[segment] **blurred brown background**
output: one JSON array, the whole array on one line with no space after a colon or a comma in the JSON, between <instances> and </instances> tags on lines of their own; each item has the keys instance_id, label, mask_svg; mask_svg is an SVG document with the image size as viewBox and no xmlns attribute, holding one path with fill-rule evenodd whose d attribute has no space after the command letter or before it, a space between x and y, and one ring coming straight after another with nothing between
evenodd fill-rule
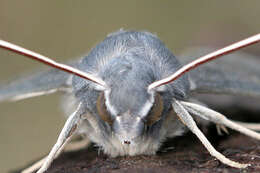
<instances>
[{"instance_id":1,"label":"blurred brown background","mask_svg":"<svg viewBox=\"0 0 260 173\"><path fill-rule=\"evenodd\" d=\"M80 0L74 1L68 0L58 1L44 0L46 1L24 0L0 0L0 38L17 44L48 56L60 61L65 61L74 57L80 56L88 51L100 41L109 33L122 28L126 29L147 30L158 35L176 55L186 48L193 46L204 45L215 45L222 47L227 44L242 39L259 32L260 24L260 1L254 0L248 1L240 0L218 1L179 1L140 1L136 0L128 1L92 1ZM59 94L34 98L14 103L0 103L0 172L6 172L22 166L48 153L50 149L55 142L64 122L63 114L60 108ZM0 83L24 73L29 73L35 69L44 67L44 66L20 56L8 52L0 49ZM259 44L245 50L251 51L252 53L260 55Z\"/></svg>"}]
</instances>

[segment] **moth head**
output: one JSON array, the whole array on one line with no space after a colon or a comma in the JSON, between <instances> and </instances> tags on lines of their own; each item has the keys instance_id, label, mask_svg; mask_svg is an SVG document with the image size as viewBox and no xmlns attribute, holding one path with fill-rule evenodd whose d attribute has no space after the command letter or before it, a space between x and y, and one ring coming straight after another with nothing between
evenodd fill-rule
<instances>
[{"instance_id":1,"label":"moth head","mask_svg":"<svg viewBox=\"0 0 260 173\"><path fill-rule=\"evenodd\" d=\"M137 88L131 91L127 91L123 88L119 89L101 92L100 93L97 100L97 111L99 116L102 121L110 125L113 133L119 139L121 143L128 145L133 144L146 133L146 127L150 127L157 123L162 117L163 109L164 104L162 96L158 93L154 92L148 94L147 90L137 89Z\"/></svg>"}]
</instances>

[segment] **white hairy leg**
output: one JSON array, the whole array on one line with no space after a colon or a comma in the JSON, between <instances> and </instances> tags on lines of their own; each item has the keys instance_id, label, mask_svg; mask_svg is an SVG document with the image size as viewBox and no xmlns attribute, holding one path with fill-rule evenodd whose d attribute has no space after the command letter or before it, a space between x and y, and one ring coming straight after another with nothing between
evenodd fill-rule
<instances>
[{"instance_id":1,"label":"white hairy leg","mask_svg":"<svg viewBox=\"0 0 260 173\"><path fill-rule=\"evenodd\" d=\"M54 158L56 158L63 152L70 152L79 150L85 148L87 148L90 143L91 142L87 139L83 139L83 140L72 142L67 144L64 148L64 150L61 146L61 148L57 153L56 157ZM34 172L39 169L40 169L40 168L43 164L45 160L47 157L47 156L43 158L35 163L31 166L23 170L21 173L30 173Z\"/></svg>"},{"instance_id":2,"label":"white hairy leg","mask_svg":"<svg viewBox=\"0 0 260 173\"><path fill-rule=\"evenodd\" d=\"M47 156L38 161L28 168L27 168L20 173L30 173L34 172L42 167L44 163L47 158ZM64 143L64 144L58 151L53 160L58 157L63 150L64 147L66 143Z\"/></svg>"},{"instance_id":3,"label":"white hairy leg","mask_svg":"<svg viewBox=\"0 0 260 173\"><path fill-rule=\"evenodd\" d=\"M44 158L43 158L35 163L29 167L21 171L21 173L32 173L40 168L43 164L46 158L45 156Z\"/></svg>"},{"instance_id":4,"label":"white hairy leg","mask_svg":"<svg viewBox=\"0 0 260 173\"><path fill-rule=\"evenodd\" d=\"M235 122L228 119L223 115L215 111L203 106L196 104L182 101L181 103L185 108L187 110L191 113L195 115L217 124L223 125L246 135L256 139L260 140L260 134L241 125Z\"/></svg>"},{"instance_id":5,"label":"white hairy leg","mask_svg":"<svg viewBox=\"0 0 260 173\"><path fill-rule=\"evenodd\" d=\"M49 154L44 161L43 165L41 167L37 172L38 173L42 173L46 171L49 167L53 160L54 160L58 153L60 153L73 134L74 134L78 127L82 119L81 115L82 115L80 108L81 108L81 104L80 103L76 111L71 115L70 115L65 124L60 134L56 143L51 150Z\"/></svg>"},{"instance_id":6,"label":"white hairy leg","mask_svg":"<svg viewBox=\"0 0 260 173\"><path fill-rule=\"evenodd\" d=\"M260 131L260 123L249 123L237 121L233 121L236 123L249 129L256 131Z\"/></svg>"},{"instance_id":7,"label":"white hairy leg","mask_svg":"<svg viewBox=\"0 0 260 173\"><path fill-rule=\"evenodd\" d=\"M242 164L231 160L227 158L216 150L211 144L205 136L200 130L197 126L191 115L188 112L179 101L174 100L172 106L173 106L173 110L175 111L177 115L183 123L185 125L197 136L202 143L212 156L216 157L217 159L223 163L232 167L239 168L245 168L251 164Z\"/></svg>"}]
</instances>

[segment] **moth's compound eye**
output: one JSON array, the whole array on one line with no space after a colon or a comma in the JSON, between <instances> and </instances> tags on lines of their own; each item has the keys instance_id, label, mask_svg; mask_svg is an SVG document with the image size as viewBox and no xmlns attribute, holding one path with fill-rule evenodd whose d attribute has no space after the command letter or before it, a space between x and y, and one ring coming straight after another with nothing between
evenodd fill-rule
<instances>
[{"instance_id":1,"label":"moth's compound eye","mask_svg":"<svg viewBox=\"0 0 260 173\"><path fill-rule=\"evenodd\" d=\"M104 94L105 93L101 92L97 100L97 104L96 105L98 113L101 119L111 125L113 122L113 120L110 114L107 109L105 103L105 99Z\"/></svg>"},{"instance_id":2,"label":"moth's compound eye","mask_svg":"<svg viewBox=\"0 0 260 173\"><path fill-rule=\"evenodd\" d=\"M161 94L156 93L155 97L155 101L152 108L151 109L149 113L146 118L146 124L149 126L153 125L156 122L161 119L163 108L163 100L161 96L159 95Z\"/></svg>"}]
</instances>

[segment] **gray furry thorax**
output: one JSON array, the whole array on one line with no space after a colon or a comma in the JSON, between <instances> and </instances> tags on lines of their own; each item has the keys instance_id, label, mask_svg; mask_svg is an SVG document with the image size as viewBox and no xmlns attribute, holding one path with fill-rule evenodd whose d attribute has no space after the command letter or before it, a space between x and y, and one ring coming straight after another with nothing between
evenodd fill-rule
<instances>
[{"instance_id":1,"label":"gray furry thorax","mask_svg":"<svg viewBox=\"0 0 260 173\"><path fill-rule=\"evenodd\" d=\"M83 71L85 71L101 77L104 81L110 85L115 85L119 88L121 80L125 84L134 84L139 86L137 87L143 87L157 80L159 80L168 76L175 72L181 65L179 62L167 47L154 35L148 32L125 31L121 30L111 34L102 42L92 49L88 55L78 64L78 68ZM173 83L166 85L167 91L173 96L181 99L186 98L190 88L187 75L183 75ZM82 89L87 88L86 92L91 91L90 85L93 83L75 76L73 79L73 86L76 93L82 91ZM82 93L80 93L78 97L81 97ZM138 82L138 80L142 80L142 82Z\"/></svg>"}]
</instances>

